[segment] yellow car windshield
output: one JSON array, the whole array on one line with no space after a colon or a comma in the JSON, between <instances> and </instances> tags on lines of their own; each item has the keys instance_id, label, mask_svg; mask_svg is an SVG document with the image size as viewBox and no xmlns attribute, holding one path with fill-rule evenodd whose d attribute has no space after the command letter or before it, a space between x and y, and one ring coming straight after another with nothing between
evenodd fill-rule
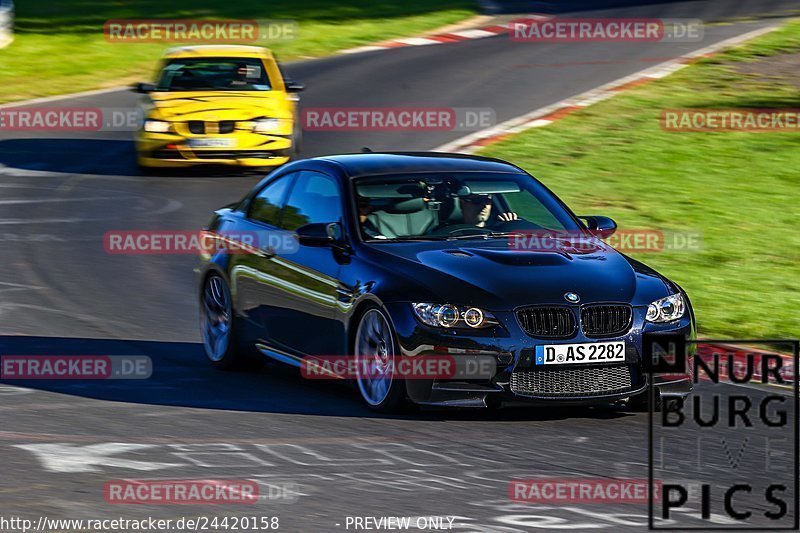
<instances>
[{"instance_id":1,"label":"yellow car windshield","mask_svg":"<svg viewBox=\"0 0 800 533\"><path fill-rule=\"evenodd\" d=\"M267 91L271 90L268 76L261 60L256 58L177 58L169 61L163 68L157 84L157 91Z\"/></svg>"}]
</instances>

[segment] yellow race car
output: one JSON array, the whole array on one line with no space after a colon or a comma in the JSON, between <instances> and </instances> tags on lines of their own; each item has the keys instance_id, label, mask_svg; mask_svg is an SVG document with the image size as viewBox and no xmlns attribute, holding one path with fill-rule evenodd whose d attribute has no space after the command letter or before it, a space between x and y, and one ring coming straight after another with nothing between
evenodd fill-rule
<instances>
[{"instance_id":1,"label":"yellow race car","mask_svg":"<svg viewBox=\"0 0 800 533\"><path fill-rule=\"evenodd\" d=\"M145 171L153 167L178 167L199 164L218 164L248 167L273 167L286 163L298 152L301 130L297 118L297 93L305 87L300 83L284 79L276 61L268 49L254 46L206 45L181 47L168 50L163 59L159 76L155 84L142 83L135 85L135 91L146 95L143 112L144 121L137 133L136 146L138 163Z\"/></svg>"}]
</instances>

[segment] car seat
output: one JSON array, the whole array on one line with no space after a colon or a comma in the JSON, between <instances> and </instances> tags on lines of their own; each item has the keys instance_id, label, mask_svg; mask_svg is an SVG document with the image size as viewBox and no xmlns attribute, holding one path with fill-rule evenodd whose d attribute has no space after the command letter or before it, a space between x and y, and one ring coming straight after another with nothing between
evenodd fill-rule
<instances>
[{"instance_id":1,"label":"car seat","mask_svg":"<svg viewBox=\"0 0 800 533\"><path fill-rule=\"evenodd\" d=\"M400 200L392 203L379 210L374 211L367 216L368 221L384 236L391 238L422 235L436 225L438 221L437 211L429 210L424 199L420 198L413 198Z\"/></svg>"}]
</instances>

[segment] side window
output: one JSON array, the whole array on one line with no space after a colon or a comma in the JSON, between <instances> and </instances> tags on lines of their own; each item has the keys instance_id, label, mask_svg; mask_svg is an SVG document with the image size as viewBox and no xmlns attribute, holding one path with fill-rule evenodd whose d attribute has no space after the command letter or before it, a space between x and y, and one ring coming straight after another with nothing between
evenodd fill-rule
<instances>
[{"instance_id":1,"label":"side window","mask_svg":"<svg viewBox=\"0 0 800 533\"><path fill-rule=\"evenodd\" d=\"M248 216L253 219L277 227L281 210L287 189L293 178L296 174L283 175L266 186L255 196L251 202Z\"/></svg>"},{"instance_id":2,"label":"side window","mask_svg":"<svg viewBox=\"0 0 800 533\"><path fill-rule=\"evenodd\" d=\"M304 170L297 179L286 202L281 222L281 227L289 231L293 231L304 225L312 223L328 223L340 221L342 217L342 205L341 196L338 185L335 179L324 174Z\"/></svg>"}]
</instances>

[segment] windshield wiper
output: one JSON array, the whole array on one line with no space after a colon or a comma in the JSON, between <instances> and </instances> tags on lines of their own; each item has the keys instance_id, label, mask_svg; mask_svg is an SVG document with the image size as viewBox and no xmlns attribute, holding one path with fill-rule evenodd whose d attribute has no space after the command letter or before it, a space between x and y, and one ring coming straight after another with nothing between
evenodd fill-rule
<instances>
[{"instance_id":1,"label":"windshield wiper","mask_svg":"<svg viewBox=\"0 0 800 533\"><path fill-rule=\"evenodd\" d=\"M462 235L450 236L446 238L449 240L471 239L480 238L486 240L493 238L503 238L512 237L516 235L524 235L520 232L495 232L491 231L489 232L468 234L466 235Z\"/></svg>"},{"instance_id":2,"label":"windshield wiper","mask_svg":"<svg viewBox=\"0 0 800 533\"><path fill-rule=\"evenodd\" d=\"M370 242L376 242L380 243L387 242L410 241L412 242L417 241L436 241L445 240L445 237L435 236L427 236L421 235L419 236L402 236L391 238L372 238L367 241Z\"/></svg>"},{"instance_id":3,"label":"windshield wiper","mask_svg":"<svg viewBox=\"0 0 800 533\"><path fill-rule=\"evenodd\" d=\"M522 235L518 232L484 232L480 233L474 233L462 235L450 235L436 236L432 235L406 236L401 236L388 239L376 238L370 238L367 242L386 242L409 241L448 241L459 240L480 239L487 240L491 238L504 238L511 237L515 235Z\"/></svg>"},{"instance_id":4,"label":"windshield wiper","mask_svg":"<svg viewBox=\"0 0 800 533\"><path fill-rule=\"evenodd\" d=\"M446 240L454 240L477 239L488 239L491 235L491 233L486 232L484 233L476 233L461 235L453 235L445 237Z\"/></svg>"}]
</instances>

